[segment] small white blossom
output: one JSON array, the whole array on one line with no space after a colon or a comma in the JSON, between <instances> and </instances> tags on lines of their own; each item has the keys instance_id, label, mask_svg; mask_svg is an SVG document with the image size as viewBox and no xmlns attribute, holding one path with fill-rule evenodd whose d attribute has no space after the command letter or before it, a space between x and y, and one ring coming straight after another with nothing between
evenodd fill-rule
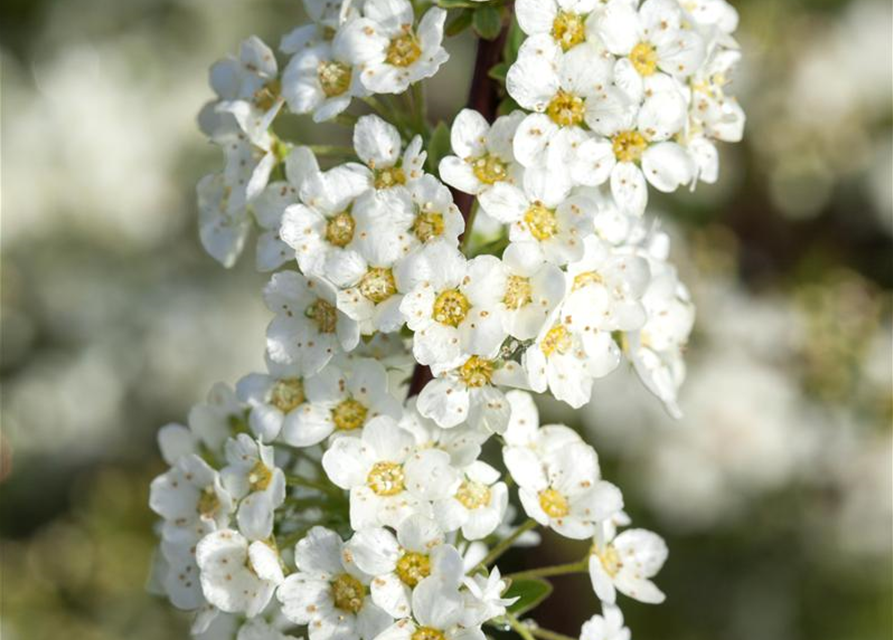
<instances>
[{"instance_id":1,"label":"small white blossom","mask_svg":"<svg viewBox=\"0 0 893 640\"><path fill-rule=\"evenodd\" d=\"M593 535L598 523L609 518L622 508L623 502L619 489L612 484L600 479L600 472L597 455L592 447L581 442L570 444L540 456L529 448L509 447L504 448L504 460L506 465L519 487L519 495L523 506L528 515L544 526L548 526L560 534L573 539L584 539Z\"/></svg>"},{"instance_id":2,"label":"small white blossom","mask_svg":"<svg viewBox=\"0 0 893 640\"><path fill-rule=\"evenodd\" d=\"M597 528L592 551L589 562L589 573L596 595L604 602L611 604L615 602L617 590L629 597L644 603L658 604L664 601L665 596L651 580L660 570L667 558L668 551L664 540L655 533L641 529L629 529L613 537L614 526L603 526Z\"/></svg>"},{"instance_id":3,"label":"small white blossom","mask_svg":"<svg viewBox=\"0 0 893 640\"><path fill-rule=\"evenodd\" d=\"M602 615L595 615L582 625L580 636L580 640L630 640L632 632L625 626L622 613L616 605L602 604Z\"/></svg>"},{"instance_id":4,"label":"small white blossom","mask_svg":"<svg viewBox=\"0 0 893 640\"><path fill-rule=\"evenodd\" d=\"M462 530L465 540L480 540L492 534L503 521L508 503L508 489L505 483L500 481L500 475L497 470L479 460L472 463L462 470L462 482L450 497L434 502L434 516L446 531Z\"/></svg>"},{"instance_id":5,"label":"small white blossom","mask_svg":"<svg viewBox=\"0 0 893 640\"><path fill-rule=\"evenodd\" d=\"M237 438L231 439L226 446L226 456L228 464L221 472L224 485L239 502L237 521L241 532L250 539L255 540L267 539L273 532L274 510L281 505L285 498L285 479L283 471L276 466L273 447L258 442L246 434L239 434Z\"/></svg>"},{"instance_id":6,"label":"small white blossom","mask_svg":"<svg viewBox=\"0 0 893 640\"><path fill-rule=\"evenodd\" d=\"M414 82L433 76L449 56L442 44L447 11L437 7L430 8L421 19L416 28L413 7L409 0L367 0L363 6L363 17L352 21L345 26L347 47L353 60L361 69L361 81L366 88L375 93L402 93Z\"/></svg>"},{"instance_id":7,"label":"small white blossom","mask_svg":"<svg viewBox=\"0 0 893 640\"><path fill-rule=\"evenodd\" d=\"M359 118L353 132L353 144L357 155L368 168L364 171L367 187L379 190L386 190L411 184L423 175L423 166L428 155L422 148L422 136L415 136L404 150L399 132L397 128L376 115L366 115Z\"/></svg>"},{"instance_id":8,"label":"small white blossom","mask_svg":"<svg viewBox=\"0 0 893 640\"><path fill-rule=\"evenodd\" d=\"M417 409L417 397L408 400L404 411L399 423L400 427L414 435L417 449L437 449L446 452L450 457L452 465L457 468L463 468L477 460L480 455L482 444L489 438L490 434L479 429L473 429L466 424L462 424L448 429L441 428L436 422L421 415Z\"/></svg>"},{"instance_id":9,"label":"small white blossom","mask_svg":"<svg viewBox=\"0 0 893 640\"><path fill-rule=\"evenodd\" d=\"M467 590L463 593L466 616L463 625L467 627L473 627L493 619L504 615L507 607L517 602L520 598L503 598L502 596L510 585L501 578L499 568L494 566L486 577L479 574L465 577L463 582Z\"/></svg>"},{"instance_id":10,"label":"small white blossom","mask_svg":"<svg viewBox=\"0 0 893 640\"><path fill-rule=\"evenodd\" d=\"M412 640L418 631L424 631L425 637L432 637L444 640L486 640L479 625L464 626L469 616L462 596L455 585L450 582L433 577L429 577L421 582L415 589L412 596L412 617L403 618L392 625L379 636L378 640Z\"/></svg>"},{"instance_id":11,"label":"small white blossom","mask_svg":"<svg viewBox=\"0 0 893 640\"><path fill-rule=\"evenodd\" d=\"M315 526L295 547L295 561L298 571L288 576L279 588L277 595L286 618L295 624L307 626L310 640L372 640L391 623L392 618L374 603L369 594L369 585L373 577L358 568L341 538L333 531Z\"/></svg>"},{"instance_id":12,"label":"small white blossom","mask_svg":"<svg viewBox=\"0 0 893 640\"><path fill-rule=\"evenodd\" d=\"M464 573L461 556L453 546L446 544L443 532L434 521L424 516L414 515L402 521L396 528L396 535L384 528L368 528L358 531L347 545L354 561L361 570L375 576L371 583L372 601L395 618L402 618L411 615L411 601L413 590L421 581L430 576L458 585Z\"/></svg>"},{"instance_id":13,"label":"small white blossom","mask_svg":"<svg viewBox=\"0 0 893 640\"><path fill-rule=\"evenodd\" d=\"M251 542L236 530L225 529L207 535L199 542L196 552L197 563L199 567L203 592L209 603L228 613L241 613L251 618L260 614L270 601L276 588L283 581L283 574L278 553L265 542L257 541Z\"/></svg>"}]
</instances>

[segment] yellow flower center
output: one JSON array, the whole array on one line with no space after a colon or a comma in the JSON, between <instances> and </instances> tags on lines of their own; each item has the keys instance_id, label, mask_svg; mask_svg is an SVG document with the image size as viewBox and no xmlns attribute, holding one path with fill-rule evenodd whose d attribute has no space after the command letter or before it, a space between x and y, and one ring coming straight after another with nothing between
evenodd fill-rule
<instances>
[{"instance_id":1,"label":"yellow flower center","mask_svg":"<svg viewBox=\"0 0 893 640\"><path fill-rule=\"evenodd\" d=\"M317 74L319 82L324 94L329 98L341 95L349 89L352 78L352 68L347 64L335 61L324 61L319 64Z\"/></svg>"},{"instance_id":2,"label":"yellow flower center","mask_svg":"<svg viewBox=\"0 0 893 640\"><path fill-rule=\"evenodd\" d=\"M262 111L267 111L272 108L280 96L281 90L281 83L278 78L271 81L255 92L253 98L255 106Z\"/></svg>"},{"instance_id":3,"label":"yellow flower center","mask_svg":"<svg viewBox=\"0 0 893 640\"><path fill-rule=\"evenodd\" d=\"M407 27L404 33L391 40L388 46L386 54L386 62L394 66L401 67L407 67L414 63L421 56L422 50L418 39L414 33Z\"/></svg>"},{"instance_id":4,"label":"yellow flower center","mask_svg":"<svg viewBox=\"0 0 893 640\"><path fill-rule=\"evenodd\" d=\"M637 72L643 76L649 76L655 73L657 68L658 58L656 50L654 46L647 42L639 42L632 50L629 55L629 58Z\"/></svg>"},{"instance_id":5,"label":"yellow flower center","mask_svg":"<svg viewBox=\"0 0 893 640\"><path fill-rule=\"evenodd\" d=\"M558 226L557 217L555 211L546 207L537 201L527 211L524 216L524 220L532 236L539 241L547 240L555 235L558 231Z\"/></svg>"},{"instance_id":6,"label":"yellow flower center","mask_svg":"<svg viewBox=\"0 0 893 640\"><path fill-rule=\"evenodd\" d=\"M620 556L616 549L612 544L608 544L604 549L597 546L593 546L591 554L599 559L603 567L610 577L614 578L623 566Z\"/></svg>"},{"instance_id":7,"label":"yellow flower center","mask_svg":"<svg viewBox=\"0 0 893 640\"><path fill-rule=\"evenodd\" d=\"M532 302L532 286L529 278L515 275L511 275L507 279L503 302L509 310L517 310L524 307Z\"/></svg>"},{"instance_id":8,"label":"yellow flower center","mask_svg":"<svg viewBox=\"0 0 893 640\"><path fill-rule=\"evenodd\" d=\"M348 574L340 574L331 584L331 590L333 602L336 608L345 611L356 614L362 609L366 593L366 587L356 578Z\"/></svg>"},{"instance_id":9,"label":"yellow flower center","mask_svg":"<svg viewBox=\"0 0 893 640\"><path fill-rule=\"evenodd\" d=\"M440 630L429 627L421 626L416 629L411 636L411 640L445 640L446 638L445 634Z\"/></svg>"},{"instance_id":10,"label":"yellow flower center","mask_svg":"<svg viewBox=\"0 0 893 640\"><path fill-rule=\"evenodd\" d=\"M478 388L489 384L491 380L493 372L493 362L476 356L471 356L459 369L459 375L468 387L473 387Z\"/></svg>"},{"instance_id":11,"label":"yellow flower center","mask_svg":"<svg viewBox=\"0 0 893 640\"><path fill-rule=\"evenodd\" d=\"M585 24L583 16L572 12L564 11L559 11L553 22L552 33L553 38L561 45L564 51L567 51L585 40Z\"/></svg>"},{"instance_id":12,"label":"yellow flower center","mask_svg":"<svg viewBox=\"0 0 893 640\"><path fill-rule=\"evenodd\" d=\"M402 492L405 488L404 481L404 473L402 465L391 462L375 462L367 477L367 484L377 496L393 496Z\"/></svg>"},{"instance_id":13,"label":"yellow flower center","mask_svg":"<svg viewBox=\"0 0 893 640\"><path fill-rule=\"evenodd\" d=\"M469 480L465 480L460 486L455 497L465 508L471 510L483 507L489 505L491 500L491 489L485 484Z\"/></svg>"},{"instance_id":14,"label":"yellow flower center","mask_svg":"<svg viewBox=\"0 0 893 640\"><path fill-rule=\"evenodd\" d=\"M487 154L483 156L469 160L474 174L478 180L485 184L490 185L507 179L507 171L506 164L497 157L491 154Z\"/></svg>"},{"instance_id":15,"label":"yellow flower center","mask_svg":"<svg viewBox=\"0 0 893 640\"><path fill-rule=\"evenodd\" d=\"M307 317L315 321L319 332L326 334L335 332L337 324L337 309L330 303L322 299L318 299L308 307L305 313Z\"/></svg>"},{"instance_id":16,"label":"yellow flower center","mask_svg":"<svg viewBox=\"0 0 893 640\"><path fill-rule=\"evenodd\" d=\"M355 430L363 426L369 410L360 402L351 398L342 401L331 410L332 419L337 430L344 431L350 431Z\"/></svg>"},{"instance_id":17,"label":"yellow flower center","mask_svg":"<svg viewBox=\"0 0 893 640\"><path fill-rule=\"evenodd\" d=\"M342 248L349 244L353 238L355 229L355 222L351 214L347 211L343 211L334 216L327 221L325 235L325 239L332 245Z\"/></svg>"},{"instance_id":18,"label":"yellow flower center","mask_svg":"<svg viewBox=\"0 0 893 640\"><path fill-rule=\"evenodd\" d=\"M199 497L197 505L197 511L201 516L212 517L217 513L220 508L221 504L216 492L213 487L210 486L203 489Z\"/></svg>"},{"instance_id":19,"label":"yellow flower center","mask_svg":"<svg viewBox=\"0 0 893 640\"><path fill-rule=\"evenodd\" d=\"M635 162L639 160L647 147L647 139L637 131L630 130L619 133L612 138L612 143L613 151L618 161L623 162Z\"/></svg>"},{"instance_id":20,"label":"yellow flower center","mask_svg":"<svg viewBox=\"0 0 893 640\"><path fill-rule=\"evenodd\" d=\"M438 295L434 303L432 316L434 320L442 324L454 327L458 327L464 320L471 306L466 296L456 289L451 289L442 292Z\"/></svg>"},{"instance_id":21,"label":"yellow flower center","mask_svg":"<svg viewBox=\"0 0 893 640\"><path fill-rule=\"evenodd\" d=\"M273 472L259 459L252 468L248 475L249 487L251 492L262 491L266 490L273 478Z\"/></svg>"},{"instance_id":22,"label":"yellow flower center","mask_svg":"<svg viewBox=\"0 0 893 640\"><path fill-rule=\"evenodd\" d=\"M395 280L392 270L388 268L373 267L368 270L359 283L359 290L361 294L369 300L376 304L383 302L393 296L397 291Z\"/></svg>"},{"instance_id":23,"label":"yellow flower center","mask_svg":"<svg viewBox=\"0 0 893 640\"><path fill-rule=\"evenodd\" d=\"M556 324L553 328L549 330L543 339L540 346L541 350L547 358L557 351L560 354L565 354L572 347L572 341L570 333L563 324Z\"/></svg>"},{"instance_id":24,"label":"yellow flower center","mask_svg":"<svg viewBox=\"0 0 893 640\"><path fill-rule=\"evenodd\" d=\"M592 284L601 284L604 282L602 277L596 271L589 271L578 274L574 279L572 289L575 291Z\"/></svg>"},{"instance_id":25,"label":"yellow flower center","mask_svg":"<svg viewBox=\"0 0 893 640\"><path fill-rule=\"evenodd\" d=\"M551 518L561 518L567 516L570 512L568 501L561 493L554 489L550 488L539 493L539 503L544 512Z\"/></svg>"},{"instance_id":26,"label":"yellow flower center","mask_svg":"<svg viewBox=\"0 0 893 640\"><path fill-rule=\"evenodd\" d=\"M279 379L272 388L270 403L284 413L288 413L303 403L306 399L302 380L298 378Z\"/></svg>"},{"instance_id":27,"label":"yellow flower center","mask_svg":"<svg viewBox=\"0 0 893 640\"><path fill-rule=\"evenodd\" d=\"M374 171L374 185L376 189L385 189L400 185L406 184L406 176L404 170L398 167L391 167Z\"/></svg>"},{"instance_id":28,"label":"yellow flower center","mask_svg":"<svg viewBox=\"0 0 893 640\"><path fill-rule=\"evenodd\" d=\"M430 557L427 555L415 552L410 552L405 554L397 561L396 572L401 581L408 586L413 588L422 580L430 575L431 571Z\"/></svg>"},{"instance_id":29,"label":"yellow flower center","mask_svg":"<svg viewBox=\"0 0 893 640\"><path fill-rule=\"evenodd\" d=\"M546 107L546 114L557 124L561 126L570 126L579 125L584 121L585 107L585 99L560 89L555 96Z\"/></svg>"},{"instance_id":30,"label":"yellow flower center","mask_svg":"<svg viewBox=\"0 0 893 640\"><path fill-rule=\"evenodd\" d=\"M412 232L420 242L424 243L431 239L442 235L445 229L444 219L442 213L432 212L424 212L417 215L412 227Z\"/></svg>"}]
</instances>

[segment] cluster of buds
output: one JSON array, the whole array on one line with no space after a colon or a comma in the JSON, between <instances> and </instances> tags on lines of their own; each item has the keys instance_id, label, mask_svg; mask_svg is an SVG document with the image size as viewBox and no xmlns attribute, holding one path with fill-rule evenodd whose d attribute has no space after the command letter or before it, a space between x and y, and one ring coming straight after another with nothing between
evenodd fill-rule
<instances>
[{"instance_id":1,"label":"cluster of buds","mask_svg":"<svg viewBox=\"0 0 893 640\"><path fill-rule=\"evenodd\" d=\"M278 640L304 633L314 640L483 640L486 626L511 627L527 640L543 630L519 618L549 594L545 576L587 571L603 609L580 630L584 640L628 639L615 592L648 603L664 599L652 580L668 555L661 537L629 526L620 489L602 478L596 450L566 425L541 425L532 393L547 393L577 409L589 402L592 386L626 360L673 415L684 374L683 351L694 321L694 307L668 258L669 238L644 216L649 184L662 192L717 177L716 141L740 138L744 115L725 91L728 70L737 59L734 10L723 0L626 0L516 0L513 27L505 2L443 1L458 16L446 27L446 9L408 0L304 0L312 22L284 36L279 49L291 58L280 73L275 53L255 36L210 71L216 98L200 113L201 128L224 152L224 170L199 182L200 234L207 252L229 267L255 233L257 269L273 273L262 295L273 316L266 334L266 372L246 375L232 388L219 384L189 415L188 426L168 425L160 433L161 451L171 468L152 483L151 507L162 519L159 575L174 606L195 612L193 632L228 638ZM432 133L426 121L421 83L449 59L442 38L467 23L488 39L511 27L520 45L503 64L506 98L499 118L467 108ZM502 576L495 563L512 546L539 544L539 528L591 544L578 562ZM294 145L276 133L275 122L286 112L351 126L353 147ZM440 130L453 151L428 158ZM460 210L449 187L474 197ZM477 211L489 230L478 234L471 224Z\"/></svg>"}]
</instances>

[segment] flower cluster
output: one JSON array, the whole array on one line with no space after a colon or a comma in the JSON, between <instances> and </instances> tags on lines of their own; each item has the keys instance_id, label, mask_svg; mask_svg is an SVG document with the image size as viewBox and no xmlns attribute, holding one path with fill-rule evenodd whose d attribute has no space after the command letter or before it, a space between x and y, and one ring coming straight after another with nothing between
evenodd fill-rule
<instances>
[{"instance_id":1,"label":"flower cluster","mask_svg":"<svg viewBox=\"0 0 893 640\"><path fill-rule=\"evenodd\" d=\"M452 153L429 159L421 82L449 58L442 46L446 11L431 6L417 16L409 0L304 1L312 22L285 35L279 49L290 58L281 71L274 52L255 36L210 71L216 98L201 111L200 127L224 151L224 169L198 184L201 238L210 255L231 266L256 228L258 270L272 273L262 295L273 316L266 334L266 372L247 374L233 389L221 384L189 414L188 424L163 427L158 441L170 469L153 482L149 506L162 518L159 574L174 606L195 612L193 633L238 629L238 638L281 639L301 630L313 640L484 640L484 626L509 624L524 636L530 629L517 616L535 606L538 569L504 577L494 563L512 546L538 543L537 526L590 546L567 571L587 572L604 609L580 631L586 640L630 637L616 603L616 591L644 602L661 602L664 596L651 581L668 556L661 537L629 526L620 489L602 478L596 450L566 425L541 425L531 392L547 393L577 409L589 401L593 384L627 360L673 415L684 372L682 354L695 317L693 307L668 258L668 236L643 218L648 182L664 192L715 175L713 140L733 138L743 119L733 100L724 97L725 72L734 59L734 13L723 0L679 4L675 0L517 1L517 23L527 36L506 76L506 89L520 107L490 122L474 109L458 113L448 134ZM352 127L352 148L294 145L276 134L275 122L285 111ZM497 238L481 241L446 185L476 197L475 207L498 224ZM501 461L484 452L488 441L502 448ZM346 110L353 104L374 112L359 116Z\"/></svg>"}]
</instances>

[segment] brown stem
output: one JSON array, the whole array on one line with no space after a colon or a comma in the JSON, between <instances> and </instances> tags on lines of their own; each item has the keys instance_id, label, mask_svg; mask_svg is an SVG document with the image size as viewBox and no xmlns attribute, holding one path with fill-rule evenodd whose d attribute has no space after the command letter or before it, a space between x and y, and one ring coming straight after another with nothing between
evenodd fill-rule
<instances>
[{"instance_id":1,"label":"brown stem","mask_svg":"<svg viewBox=\"0 0 893 640\"><path fill-rule=\"evenodd\" d=\"M489 75L490 69L500 62L511 23L511 18L513 11L513 2L506 2L506 11L502 30L495 40L478 40L476 59L467 106L481 113L485 119L491 122L495 119L500 98L497 84ZM425 386L433 377L428 366L416 364L409 386L408 397L418 395ZM473 195L451 189L457 206L468 224L474 200ZM465 232L471 232L467 227Z\"/></svg>"}]
</instances>

